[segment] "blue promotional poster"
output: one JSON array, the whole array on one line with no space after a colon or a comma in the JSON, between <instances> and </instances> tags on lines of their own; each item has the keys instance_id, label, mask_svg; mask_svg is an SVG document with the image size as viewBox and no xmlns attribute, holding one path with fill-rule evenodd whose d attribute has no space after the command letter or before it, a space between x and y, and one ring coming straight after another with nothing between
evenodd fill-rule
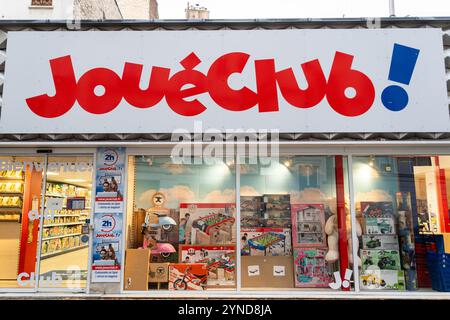
<instances>
[{"instance_id":1,"label":"blue promotional poster","mask_svg":"<svg viewBox=\"0 0 450 320\"><path fill-rule=\"evenodd\" d=\"M99 213L95 213L94 218L93 254L92 269L92 282L120 282L120 276L121 264L120 257L121 241L122 237L123 213L113 213L107 214Z\"/></svg>"},{"instance_id":2,"label":"blue promotional poster","mask_svg":"<svg viewBox=\"0 0 450 320\"><path fill-rule=\"evenodd\" d=\"M124 177L125 163L125 148L98 148L96 166L96 187L95 212L101 212L105 213L116 212L123 212Z\"/></svg>"},{"instance_id":3,"label":"blue promotional poster","mask_svg":"<svg viewBox=\"0 0 450 320\"><path fill-rule=\"evenodd\" d=\"M92 269L92 282L120 282L120 272L121 268L120 253L122 241L124 205L123 206L125 158L125 148L98 148L97 152L96 171L95 202L94 223Z\"/></svg>"}]
</instances>

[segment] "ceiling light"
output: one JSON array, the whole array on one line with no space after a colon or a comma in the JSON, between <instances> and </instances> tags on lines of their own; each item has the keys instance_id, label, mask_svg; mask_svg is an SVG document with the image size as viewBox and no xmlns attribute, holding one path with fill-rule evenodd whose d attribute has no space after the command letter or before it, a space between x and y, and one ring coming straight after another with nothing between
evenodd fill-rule
<instances>
[{"instance_id":1,"label":"ceiling light","mask_svg":"<svg viewBox=\"0 0 450 320\"><path fill-rule=\"evenodd\" d=\"M290 159L288 159L283 162L283 163L285 167L290 167L292 164L292 160Z\"/></svg>"},{"instance_id":2,"label":"ceiling light","mask_svg":"<svg viewBox=\"0 0 450 320\"><path fill-rule=\"evenodd\" d=\"M375 159L372 155L370 158L369 165L370 167L374 167L375 163Z\"/></svg>"}]
</instances>

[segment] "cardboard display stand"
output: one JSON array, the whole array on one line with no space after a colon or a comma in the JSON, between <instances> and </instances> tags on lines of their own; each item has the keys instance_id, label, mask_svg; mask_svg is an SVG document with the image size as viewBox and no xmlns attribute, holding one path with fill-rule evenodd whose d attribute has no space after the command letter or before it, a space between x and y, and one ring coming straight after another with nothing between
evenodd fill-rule
<instances>
[{"instance_id":1,"label":"cardboard display stand","mask_svg":"<svg viewBox=\"0 0 450 320\"><path fill-rule=\"evenodd\" d=\"M149 274L149 269L150 249L126 249L125 265L124 290L139 291L148 291Z\"/></svg>"}]
</instances>

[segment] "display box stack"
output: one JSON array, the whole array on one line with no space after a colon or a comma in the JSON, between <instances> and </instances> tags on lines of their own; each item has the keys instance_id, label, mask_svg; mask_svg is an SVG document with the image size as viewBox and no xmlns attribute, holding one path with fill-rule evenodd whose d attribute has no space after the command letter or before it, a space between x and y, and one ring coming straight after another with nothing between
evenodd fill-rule
<instances>
[{"instance_id":1,"label":"display box stack","mask_svg":"<svg viewBox=\"0 0 450 320\"><path fill-rule=\"evenodd\" d=\"M217 246L209 245L211 246L202 246L180 245L180 263L185 264L199 263L205 265L207 270L207 278L205 284L206 288L231 288L235 287L235 277L236 249L235 245Z\"/></svg>"},{"instance_id":2,"label":"display box stack","mask_svg":"<svg viewBox=\"0 0 450 320\"><path fill-rule=\"evenodd\" d=\"M290 194L267 194L260 196L245 196L241 197L241 224L240 241L242 260L242 287L268 287L272 288L281 287L293 287L292 248L291 227L292 223L291 218Z\"/></svg>"},{"instance_id":3,"label":"display box stack","mask_svg":"<svg viewBox=\"0 0 450 320\"><path fill-rule=\"evenodd\" d=\"M327 251L326 240L326 236L324 231L325 217L324 204L292 204L292 229L293 235L294 257L295 286L304 288L319 287L328 287L329 283L332 282L330 273L325 260L325 256Z\"/></svg>"},{"instance_id":4,"label":"display box stack","mask_svg":"<svg viewBox=\"0 0 450 320\"><path fill-rule=\"evenodd\" d=\"M179 251L179 263L169 265L169 290L205 290L209 288L234 288L236 285L235 281L236 247L235 220L235 203L181 203L180 208Z\"/></svg>"},{"instance_id":5,"label":"display box stack","mask_svg":"<svg viewBox=\"0 0 450 320\"><path fill-rule=\"evenodd\" d=\"M291 225L290 195L264 195L253 197L241 197L241 255L246 256L292 256Z\"/></svg>"},{"instance_id":6,"label":"display box stack","mask_svg":"<svg viewBox=\"0 0 450 320\"><path fill-rule=\"evenodd\" d=\"M361 207L364 230L362 237L362 247L360 250L360 255L362 263L362 271L360 277L360 281L362 289L378 289L405 290L405 280L404 273L401 269L399 246L398 238L396 234L395 223L395 219L392 202L361 202Z\"/></svg>"}]
</instances>

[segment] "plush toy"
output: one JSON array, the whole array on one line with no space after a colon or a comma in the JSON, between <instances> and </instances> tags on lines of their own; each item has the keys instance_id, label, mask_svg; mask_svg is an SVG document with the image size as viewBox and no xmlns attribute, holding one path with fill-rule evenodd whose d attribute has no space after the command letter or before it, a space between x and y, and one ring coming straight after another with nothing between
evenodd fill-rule
<instances>
[{"instance_id":1,"label":"plush toy","mask_svg":"<svg viewBox=\"0 0 450 320\"><path fill-rule=\"evenodd\" d=\"M327 234L328 250L327 255L326 253L325 260L328 262L334 262L338 260L339 258L339 249L338 245L339 237L338 230L337 215L333 213L328 219L325 225L325 233Z\"/></svg>"},{"instance_id":2,"label":"plush toy","mask_svg":"<svg viewBox=\"0 0 450 320\"><path fill-rule=\"evenodd\" d=\"M330 263L335 262L339 259L339 237L337 215L333 213L328 219L325 225L325 232L329 238L327 239L328 245L328 251L325 257L325 260ZM348 256L350 264L353 264L352 238L351 229L351 222L350 215L347 215L346 220L347 237L348 251ZM362 234L361 224L356 219L356 233L359 238ZM357 260L358 266L361 266L361 260L359 256L357 256ZM357 252L359 248L359 242L355 243Z\"/></svg>"}]
</instances>

